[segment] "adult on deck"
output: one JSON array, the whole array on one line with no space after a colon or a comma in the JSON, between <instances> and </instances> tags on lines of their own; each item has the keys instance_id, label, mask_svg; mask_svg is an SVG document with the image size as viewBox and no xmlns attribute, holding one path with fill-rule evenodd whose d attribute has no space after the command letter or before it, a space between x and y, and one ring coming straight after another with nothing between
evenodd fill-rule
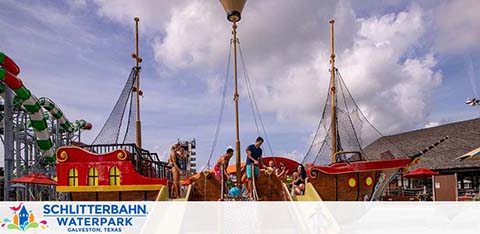
<instances>
[{"instance_id":1,"label":"adult on deck","mask_svg":"<svg viewBox=\"0 0 480 234\"><path fill-rule=\"evenodd\" d=\"M230 175L228 174L227 169L229 165L229 162L231 158L233 155L234 150L232 148L228 148L226 151L226 153L221 156L220 157L217 161L214 167L214 169L216 176L221 177L219 176L223 175L225 180L229 180L230 179Z\"/></svg>"},{"instance_id":2,"label":"adult on deck","mask_svg":"<svg viewBox=\"0 0 480 234\"><path fill-rule=\"evenodd\" d=\"M257 137L255 144L249 145L246 150L247 155L246 164L246 172L248 180L248 188L249 197L253 197L253 190L252 169L253 169L254 176L255 178L259 176L259 166L263 168L262 157L262 149L260 148L264 141L265 140L261 137Z\"/></svg>"},{"instance_id":3,"label":"adult on deck","mask_svg":"<svg viewBox=\"0 0 480 234\"><path fill-rule=\"evenodd\" d=\"M307 176L306 171L303 165L301 164L300 163L297 167L297 171L293 173L293 185L294 191L296 195L301 195L304 193L305 189L305 181Z\"/></svg>"},{"instance_id":4,"label":"adult on deck","mask_svg":"<svg viewBox=\"0 0 480 234\"><path fill-rule=\"evenodd\" d=\"M173 187L173 197L178 198L180 197L180 173L182 169L181 166L180 160L185 159L186 155L186 151L182 148L180 144L173 144L171 148L169 160L169 165L172 166Z\"/></svg>"}]
</instances>

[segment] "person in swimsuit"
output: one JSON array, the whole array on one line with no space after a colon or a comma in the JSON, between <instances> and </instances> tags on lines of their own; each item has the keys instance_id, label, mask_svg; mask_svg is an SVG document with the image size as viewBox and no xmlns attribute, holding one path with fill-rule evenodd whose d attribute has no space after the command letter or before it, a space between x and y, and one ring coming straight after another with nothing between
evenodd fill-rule
<instances>
[{"instance_id":1,"label":"person in swimsuit","mask_svg":"<svg viewBox=\"0 0 480 234\"><path fill-rule=\"evenodd\" d=\"M275 162L272 160L269 161L269 166L265 169L273 171L275 172L277 168Z\"/></svg>"},{"instance_id":2,"label":"person in swimsuit","mask_svg":"<svg viewBox=\"0 0 480 234\"><path fill-rule=\"evenodd\" d=\"M294 174L293 183L294 190L296 195L302 195L305 189L306 172L304 167L301 163L297 166L297 170Z\"/></svg>"},{"instance_id":3,"label":"person in swimsuit","mask_svg":"<svg viewBox=\"0 0 480 234\"><path fill-rule=\"evenodd\" d=\"M232 148L228 148L226 151L226 153L221 156L220 157L217 161L214 167L214 169L216 176L220 177L223 173L225 181L230 179L230 175L228 174L227 169L229 165L229 162L231 158L233 155L234 150ZM221 171L222 167L223 164L223 171Z\"/></svg>"},{"instance_id":4,"label":"person in swimsuit","mask_svg":"<svg viewBox=\"0 0 480 234\"><path fill-rule=\"evenodd\" d=\"M246 164L246 173L248 180L248 187L249 197L253 197L253 187L252 172L254 177L258 177L259 175L259 167L263 167L262 158L262 149L260 148L264 141L262 137L257 137L255 144L253 144L247 147L246 151L247 155ZM252 171L252 166L253 167L253 173Z\"/></svg>"},{"instance_id":5,"label":"person in swimsuit","mask_svg":"<svg viewBox=\"0 0 480 234\"><path fill-rule=\"evenodd\" d=\"M286 168L286 166L284 162L280 162L278 168L276 168L275 173L277 176L281 181L285 181L286 178L289 171Z\"/></svg>"},{"instance_id":6,"label":"person in swimsuit","mask_svg":"<svg viewBox=\"0 0 480 234\"><path fill-rule=\"evenodd\" d=\"M173 187L172 192L173 190L173 197L178 198L180 197L180 179L181 165L180 161L186 157L186 153L184 149L179 145L181 144L173 144L171 148L169 160L169 165L173 166L172 167Z\"/></svg>"}]
</instances>

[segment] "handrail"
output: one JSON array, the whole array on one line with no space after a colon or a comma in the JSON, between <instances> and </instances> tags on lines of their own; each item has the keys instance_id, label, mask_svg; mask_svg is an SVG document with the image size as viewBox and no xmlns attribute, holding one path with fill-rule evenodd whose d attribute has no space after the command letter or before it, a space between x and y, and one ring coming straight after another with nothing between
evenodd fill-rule
<instances>
[{"instance_id":1,"label":"handrail","mask_svg":"<svg viewBox=\"0 0 480 234\"><path fill-rule=\"evenodd\" d=\"M136 171L140 174L147 177L160 178L164 178L171 179L171 167L165 162L159 161L157 153L151 153L147 150L138 147L134 144L130 143L131 144L106 144L84 145L80 146L85 149L96 153L103 154L113 151L117 149L123 149L129 153L130 159Z\"/></svg>"}]
</instances>

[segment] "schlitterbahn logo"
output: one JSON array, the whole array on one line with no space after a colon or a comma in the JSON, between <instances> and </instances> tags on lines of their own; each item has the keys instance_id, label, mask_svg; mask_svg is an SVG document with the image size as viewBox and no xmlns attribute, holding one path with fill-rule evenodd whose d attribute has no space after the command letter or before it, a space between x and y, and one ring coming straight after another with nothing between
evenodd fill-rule
<instances>
[{"instance_id":1,"label":"schlitterbahn logo","mask_svg":"<svg viewBox=\"0 0 480 234\"><path fill-rule=\"evenodd\" d=\"M65 228L68 233L90 233L94 232L99 233L125 233L126 229L130 228L134 226L134 219L139 218L144 219L147 215L147 208L146 204L106 204L100 203L90 204L81 203L77 204L47 204L43 205L43 213L44 217L53 218L57 221L51 221L61 228Z\"/></svg>"},{"instance_id":2,"label":"schlitterbahn logo","mask_svg":"<svg viewBox=\"0 0 480 234\"><path fill-rule=\"evenodd\" d=\"M9 209L13 211L12 220L8 218L4 218L4 219L0 221L1 226L2 230L4 228L21 231L25 231L32 228L38 228L45 229L47 226L47 220L42 220L38 222L35 221L35 216L31 210L27 211L26 206L21 203L16 207L14 206Z\"/></svg>"}]
</instances>

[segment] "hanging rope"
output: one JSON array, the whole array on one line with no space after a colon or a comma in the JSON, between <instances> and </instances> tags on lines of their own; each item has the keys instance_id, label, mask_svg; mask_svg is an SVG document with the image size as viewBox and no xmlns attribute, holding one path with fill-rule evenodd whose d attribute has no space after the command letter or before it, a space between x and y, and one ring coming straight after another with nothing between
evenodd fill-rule
<instances>
[{"instance_id":1,"label":"hanging rope","mask_svg":"<svg viewBox=\"0 0 480 234\"><path fill-rule=\"evenodd\" d=\"M323 109L322 116L319 122L311 143L301 163L312 162L319 165L330 161L326 157L331 154L331 146L329 143L332 137L336 137L338 145L341 149L355 150L361 152L363 156L362 158L368 160L369 158L362 142L362 137L368 137L372 140L383 138L382 140L396 149L401 153L405 154L399 144L394 144L377 129L366 117L352 96L340 72L335 67L335 81L337 89L337 96L336 100L341 107L337 107L337 117L339 120L337 127L338 131L336 134L331 134L331 127L328 123L328 118L332 117L327 108L331 99L330 95L328 95ZM326 132L324 137L320 129L323 125ZM330 87L333 85L330 81ZM371 138L375 136L379 138Z\"/></svg>"},{"instance_id":2,"label":"hanging rope","mask_svg":"<svg viewBox=\"0 0 480 234\"><path fill-rule=\"evenodd\" d=\"M346 107L346 112L349 113L350 113L349 107L346 101L344 89L349 93L349 92L348 88L343 84L345 84L343 80L343 79L338 71L339 70L335 68L335 72L336 76L340 82L340 87L345 107ZM364 151L360 142L359 137L356 130L352 120L351 118L348 118L350 124L353 131L355 141L362 153L366 157L367 157L365 152ZM361 111L354 101L354 106L355 106L357 111L361 112Z\"/></svg>"},{"instance_id":3,"label":"hanging rope","mask_svg":"<svg viewBox=\"0 0 480 234\"><path fill-rule=\"evenodd\" d=\"M323 122L322 120L324 119L326 111L327 105L324 105L321 118L319 120L318 125L311 143L304 157L301 162L303 164L307 163L305 161L307 157L310 153L314 145L316 145L315 142L316 139ZM312 162L316 161L317 158L319 154L319 152L318 151L315 158ZM324 145L326 140L326 136L325 136L323 141L322 146ZM325 100L328 100L329 94L327 91L327 95ZM331 86L331 82L328 83L330 83L329 87Z\"/></svg>"},{"instance_id":4,"label":"hanging rope","mask_svg":"<svg viewBox=\"0 0 480 234\"><path fill-rule=\"evenodd\" d=\"M247 88L247 94L252 113L258 136L262 135L261 134L260 129L258 125L256 114L252 98L252 94L253 95L250 89L249 82L246 80L249 80L245 77L247 77L245 74L245 69L243 69L244 73L245 88L246 86Z\"/></svg>"},{"instance_id":5,"label":"hanging rope","mask_svg":"<svg viewBox=\"0 0 480 234\"><path fill-rule=\"evenodd\" d=\"M400 145L406 146L402 143L399 143L401 142L395 144L391 141L378 130L369 120L361 110L354 99L346 85L340 72L337 69L337 73L339 77L341 82L342 82L343 86L345 86L345 90L346 90L348 95L359 112L369 125L384 139L390 144L393 146ZM407 155L400 147L396 147L401 153Z\"/></svg>"},{"instance_id":6,"label":"hanging rope","mask_svg":"<svg viewBox=\"0 0 480 234\"><path fill-rule=\"evenodd\" d=\"M131 137L133 135L134 131L135 130L131 127L129 126L134 126L130 124L135 121L134 116L134 114L132 110L134 109L133 105L134 101L134 96L136 96L134 92L131 92L130 96L129 109L127 120L127 124L126 127L125 132L122 143L124 143L133 140Z\"/></svg>"},{"instance_id":7,"label":"hanging rope","mask_svg":"<svg viewBox=\"0 0 480 234\"><path fill-rule=\"evenodd\" d=\"M260 122L265 138L268 147L272 156L274 156L275 155L272 149L267 132L266 131L258 106L249 77L248 72L245 61L240 44L240 41L238 44L240 55L242 65L244 73L244 75L247 85L247 90L249 94L249 100L251 95L251 97L250 104L255 107L254 111L252 106L252 110L254 117L255 122L257 129L257 131L260 132L258 129L258 125L256 121L255 112L255 110L258 115L258 118ZM252 104L253 101L253 105Z\"/></svg>"},{"instance_id":8,"label":"hanging rope","mask_svg":"<svg viewBox=\"0 0 480 234\"><path fill-rule=\"evenodd\" d=\"M231 55L232 49L232 45L233 41L231 40L229 48L229 53L227 63L227 67L226 71L224 84L223 88L222 99L219 113L219 117L217 121L217 124L215 132L214 139L212 146L206 166L201 170L210 169L210 165L218 140L222 122L223 122L223 118L225 103L228 86L228 80L230 68Z\"/></svg>"},{"instance_id":9,"label":"hanging rope","mask_svg":"<svg viewBox=\"0 0 480 234\"><path fill-rule=\"evenodd\" d=\"M252 162L252 164L250 164L251 169L252 187L253 192L252 190L253 200L256 201L257 201L259 197L258 198L258 194L256 186L256 181L255 170L255 166Z\"/></svg>"}]
</instances>

